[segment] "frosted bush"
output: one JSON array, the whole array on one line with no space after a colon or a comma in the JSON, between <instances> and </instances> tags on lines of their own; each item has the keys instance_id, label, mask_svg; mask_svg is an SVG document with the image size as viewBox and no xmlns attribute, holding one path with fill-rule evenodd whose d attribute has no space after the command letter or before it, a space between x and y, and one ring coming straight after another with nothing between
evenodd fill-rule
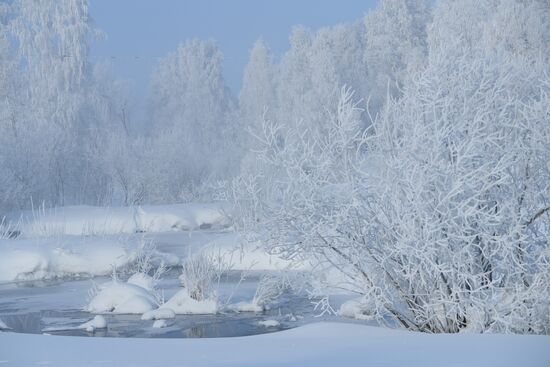
<instances>
[{"instance_id":1,"label":"frosted bush","mask_svg":"<svg viewBox=\"0 0 550 367\"><path fill-rule=\"evenodd\" d=\"M183 265L180 280L183 286L187 291L189 296L196 301L202 301L213 296L215 279L220 275L219 270L212 256L203 252L199 252L199 253L191 255L186 259Z\"/></svg>"}]
</instances>

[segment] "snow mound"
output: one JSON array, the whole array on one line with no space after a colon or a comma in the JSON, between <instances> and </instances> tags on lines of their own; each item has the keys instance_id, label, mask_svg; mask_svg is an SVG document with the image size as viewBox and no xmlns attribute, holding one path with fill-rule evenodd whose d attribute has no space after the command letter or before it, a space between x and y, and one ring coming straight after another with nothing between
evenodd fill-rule
<instances>
[{"instance_id":1,"label":"snow mound","mask_svg":"<svg viewBox=\"0 0 550 367\"><path fill-rule=\"evenodd\" d=\"M190 297L186 289L183 289L178 292L171 298L165 303L160 307L163 309L171 309L176 314L213 314L217 313L218 309L218 305L216 301L209 299L198 301Z\"/></svg>"},{"instance_id":2,"label":"snow mound","mask_svg":"<svg viewBox=\"0 0 550 367\"><path fill-rule=\"evenodd\" d=\"M4 225L12 233L18 233L21 237L32 238L65 235L81 236L144 232L161 232L175 230L189 230L203 228L224 228L231 224L224 208L219 204L207 204L189 203L187 204L180 204L156 206L118 207L71 206L42 209L35 211L19 211L10 213L5 217Z\"/></svg>"},{"instance_id":3,"label":"snow mound","mask_svg":"<svg viewBox=\"0 0 550 367\"><path fill-rule=\"evenodd\" d=\"M164 305L163 307L150 311L144 313L141 318L143 320L153 320L170 319L175 318L176 314L172 309L168 308L164 308Z\"/></svg>"},{"instance_id":4,"label":"snow mound","mask_svg":"<svg viewBox=\"0 0 550 367\"><path fill-rule=\"evenodd\" d=\"M153 323L152 327L155 328L164 328L168 326L168 322L167 324L166 320L157 320Z\"/></svg>"},{"instance_id":5,"label":"snow mound","mask_svg":"<svg viewBox=\"0 0 550 367\"><path fill-rule=\"evenodd\" d=\"M372 320L373 318L370 311L373 309L374 305L370 305L363 297L357 299L353 299L345 302L341 305L338 311L338 315L344 317L353 318L361 320Z\"/></svg>"},{"instance_id":6,"label":"snow mound","mask_svg":"<svg viewBox=\"0 0 550 367\"><path fill-rule=\"evenodd\" d=\"M135 258L137 250L128 249L125 245L116 239L71 237L66 237L54 239L35 240L29 239L0 239L0 281L33 280L60 277L71 275L105 275L110 273L113 266L119 268L129 265Z\"/></svg>"},{"instance_id":7,"label":"snow mound","mask_svg":"<svg viewBox=\"0 0 550 367\"><path fill-rule=\"evenodd\" d=\"M272 320L268 320L260 321L259 320L258 325L263 326L267 328L274 327L278 327L280 324L280 322L276 320L270 319Z\"/></svg>"},{"instance_id":8,"label":"snow mound","mask_svg":"<svg viewBox=\"0 0 550 367\"><path fill-rule=\"evenodd\" d=\"M124 283L117 281L113 281L101 286L98 294L96 294L85 308L85 311L93 313L106 313L110 312L120 314L143 314L156 308L156 301L154 296L151 291L134 284Z\"/></svg>"},{"instance_id":9,"label":"snow mound","mask_svg":"<svg viewBox=\"0 0 550 367\"><path fill-rule=\"evenodd\" d=\"M107 327L107 323L104 317L100 315L96 315L93 319L89 321L78 326L78 329L83 329L89 332L93 332L96 329L104 329Z\"/></svg>"},{"instance_id":10,"label":"snow mound","mask_svg":"<svg viewBox=\"0 0 550 367\"><path fill-rule=\"evenodd\" d=\"M147 232L162 232L176 229L179 230L186 230L216 228L223 228L229 226L230 222L225 209L219 204L209 204L189 203L187 204L164 205L150 206L143 206L138 208L138 217L140 229Z\"/></svg>"},{"instance_id":11,"label":"snow mound","mask_svg":"<svg viewBox=\"0 0 550 367\"><path fill-rule=\"evenodd\" d=\"M147 274L143 273L134 273L127 281L128 284L132 284L143 288L147 290L151 291L154 289L155 281L152 277Z\"/></svg>"}]
</instances>

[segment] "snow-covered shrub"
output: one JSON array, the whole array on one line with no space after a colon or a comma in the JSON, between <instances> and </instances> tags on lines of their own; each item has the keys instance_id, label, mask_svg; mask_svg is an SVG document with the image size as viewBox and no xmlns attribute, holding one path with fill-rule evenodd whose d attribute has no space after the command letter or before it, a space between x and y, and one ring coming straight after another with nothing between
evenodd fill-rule
<instances>
[{"instance_id":1,"label":"snow-covered shrub","mask_svg":"<svg viewBox=\"0 0 550 367\"><path fill-rule=\"evenodd\" d=\"M281 296L284 291L285 287L284 281L279 277L274 276L270 275L265 275L261 277L256 290L253 298L252 303L262 309L266 309L269 305L275 301Z\"/></svg>"},{"instance_id":2,"label":"snow-covered shrub","mask_svg":"<svg viewBox=\"0 0 550 367\"><path fill-rule=\"evenodd\" d=\"M240 312L261 312L269 309L271 304L277 300L283 293L287 285L281 277L265 274L260 278L253 299L249 302L239 302L235 304L229 305L230 309Z\"/></svg>"},{"instance_id":3,"label":"snow-covered shrub","mask_svg":"<svg viewBox=\"0 0 550 367\"><path fill-rule=\"evenodd\" d=\"M548 54L537 40L548 36L544 18L548 12L536 1L498 1L491 3L442 1L434 14L434 22L429 31L429 52L425 66L416 68L404 81L400 99L389 98L383 111L366 131L360 130L357 106L349 90L342 90L339 106L328 131L321 135L302 129L288 129L267 121L259 156L262 164L251 180L250 196L238 201L245 208L250 205L250 214L240 228L263 227L267 245L291 259L312 261L315 269L326 275L328 269L337 269L336 277L326 277L332 286L360 293L368 297L360 306L361 313L383 321L389 316L399 325L412 330L435 332L481 331L527 333L550 333L550 269L548 259L550 200L550 78ZM511 10L515 16L513 30L506 27ZM495 35L495 22L508 33ZM475 27L468 27L476 18Z\"/></svg>"},{"instance_id":4,"label":"snow-covered shrub","mask_svg":"<svg viewBox=\"0 0 550 367\"><path fill-rule=\"evenodd\" d=\"M190 255L185 261L182 268L182 273L180 277L180 281L190 297L197 301L202 301L211 298L215 292L214 283L219 274L219 269L211 255L204 252L198 252L198 253Z\"/></svg>"},{"instance_id":5,"label":"snow-covered shrub","mask_svg":"<svg viewBox=\"0 0 550 367\"><path fill-rule=\"evenodd\" d=\"M130 272L134 278L146 279L149 284L147 288L153 289L157 284L167 269L166 265L163 260L159 258L155 243L151 241L147 241L143 236L140 241L135 261L128 271Z\"/></svg>"}]
</instances>

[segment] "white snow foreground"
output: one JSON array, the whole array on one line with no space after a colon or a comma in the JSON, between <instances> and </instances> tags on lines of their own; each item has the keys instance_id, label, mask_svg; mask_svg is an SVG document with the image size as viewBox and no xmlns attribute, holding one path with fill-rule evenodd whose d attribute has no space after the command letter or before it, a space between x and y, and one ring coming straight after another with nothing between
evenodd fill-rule
<instances>
[{"instance_id":1,"label":"white snow foreground","mask_svg":"<svg viewBox=\"0 0 550 367\"><path fill-rule=\"evenodd\" d=\"M225 209L219 204L186 203L188 204L181 204L149 206L121 207L70 206L36 210L32 211L21 211L9 213L3 221L3 227L11 233L16 233L25 238L46 237L62 235L102 235L143 232L162 232L174 230L190 230L202 228L223 228L228 226L230 222Z\"/></svg>"},{"instance_id":2,"label":"white snow foreground","mask_svg":"<svg viewBox=\"0 0 550 367\"><path fill-rule=\"evenodd\" d=\"M200 339L88 338L8 333L0 333L0 358L6 366L27 366L45 364L61 367L96 366L132 366L136 367L173 366L236 366L382 366L397 367L411 366L434 367L448 366L491 367L547 367L550 360L550 337L490 334L424 334L351 324L335 323L318 323L276 333L245 337Z\"/></svg>"},{"instance_id":3,"label":"white snow foreground","mask_svg":"<svg viewBox=\"0 0 550 367\"><path fill-rule=\"evenodd\" d=\"M114 268L123 268L133 263L137 258L140 252L139 244L128 244L115 237L90 237L62 236L57 238L35 239L0 239L0 282L27 280L49 279L53 278L79 275L92 276L109 275ZM153 260L169 265L175 265L180 261L177 257L153 251Z\"/></svg>"}]
</instances>

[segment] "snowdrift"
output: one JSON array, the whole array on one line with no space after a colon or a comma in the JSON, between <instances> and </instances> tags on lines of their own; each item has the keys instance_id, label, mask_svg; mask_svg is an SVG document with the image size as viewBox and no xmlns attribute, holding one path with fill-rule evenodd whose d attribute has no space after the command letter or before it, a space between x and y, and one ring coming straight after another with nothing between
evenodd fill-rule
<instances>
[{"instance_id":1,"label":"snowdrift","mask_svg":"<svg viewBox=\"0 0 550 367\"><path fill-rule=\"evenodd\" d=\"M6 215L3 223L4 231L14 235L26 238L49 237L59 235L105 235L125 233L150 232L162 232L174 230L188 230L214 228L226 228L230 223L226 209L220 204L211 204L189 203L182 204L150 206L120 207L71 206L27 211L12 212Z\"/></svg>"},{"instance_id":2,"label":"snowdrift","mask_svg":"<svg viewBox=\"0 0 550 367\"><path fill-rule=\"evenodd\" d=\"M502 335L494 334L426 334L393 330L377 327L339 323L318 323L275 333L246 337L194 339L89 338L24 334L0 332L0 355L6 365L29 366L41 364L59 367L100 366L227 366L382 366L392 367L415 366L430 367L453 366L486 367L490 366L507 367L547 367L550 361L549 336Z\"/></svg>"},{"instance_id":3,"label":"snowdrift","mask_svg":"<svg viewBox=\"0 0 550 367\"><path fill-rule=\"evenodd\" d=\"M62 236L57 238L35 239L0 239L0 282L47 279L71 276L97 276L111 274L114 268L121 269L131 265L138 257L141 250L139 243L127 243L121 239L110 237L90 237ZM171 266L179 263L179 259L175 256L153 251L152 256L153 260Z\"/></svg>"}]
</instances>

